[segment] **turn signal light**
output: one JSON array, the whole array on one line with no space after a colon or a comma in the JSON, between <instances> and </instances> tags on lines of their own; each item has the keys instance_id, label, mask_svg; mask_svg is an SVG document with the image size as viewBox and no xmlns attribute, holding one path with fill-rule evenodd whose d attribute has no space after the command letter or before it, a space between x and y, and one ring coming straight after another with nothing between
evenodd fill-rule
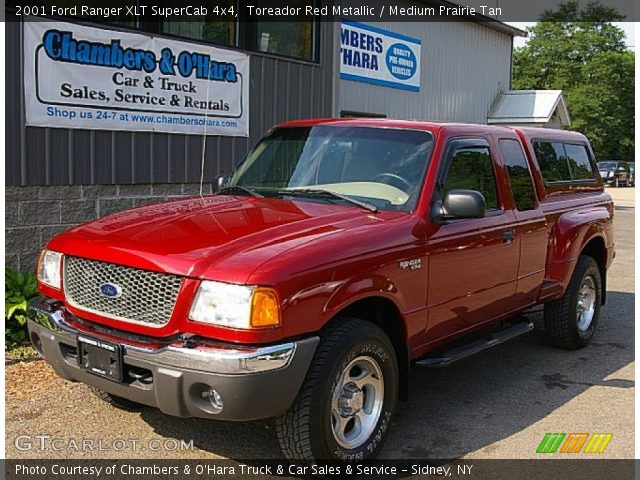
<instances>
[{"instance_id":1,"label":"turn signal light","mask_svg":"<svg viewBox=\"0 0 640 480\"><path fill-rule=\"evenodd\" d=\"M252 328L274 327L280 325L280 313L278 297L274 290L266 288L256 288L253 293L250 324Z\"/></svg>"}]
</instances>

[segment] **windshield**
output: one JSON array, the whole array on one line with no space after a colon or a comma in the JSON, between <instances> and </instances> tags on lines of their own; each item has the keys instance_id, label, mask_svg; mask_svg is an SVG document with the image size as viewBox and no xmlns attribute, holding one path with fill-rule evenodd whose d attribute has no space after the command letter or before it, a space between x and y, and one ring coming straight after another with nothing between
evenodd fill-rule
<instances>
[{"instance_id":1,"label":"windshield","mask_svg":"<svg viewBox=\"0 0 640 480\"><path fill-rule=\"evenodd\" d=\"M361 201L381 210L411 211L415 208L433 145L433 134L424 131L383 128L331 126L281 128L276 130L260 142L237 169L228 185L249 188L265 196L299 196L300 200L323 201L340 201L339 196L313 195L313 191L326 191Z\"/></svg>"},{"instance_id":2,"label":"windshield","mask_svg":"<svg viewBox=\"0 0 640 480\"><path fill-rule=\"evenodd\" d=\"M599 170L603 170L616 169L618 165L617 162L611 161L606 161L602 162L598 162L598 168Z\"/></svg>"}]
</instances>

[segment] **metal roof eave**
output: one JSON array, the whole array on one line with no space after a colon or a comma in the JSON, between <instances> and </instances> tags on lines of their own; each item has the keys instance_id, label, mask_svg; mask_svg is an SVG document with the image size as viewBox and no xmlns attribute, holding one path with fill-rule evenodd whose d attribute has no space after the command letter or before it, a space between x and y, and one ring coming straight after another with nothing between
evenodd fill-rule
<instances>
[{"instance_id":1,"label":"metal roof eave","mask_svg":"<svg viewBox=\"0 0 640 480\"><path fill-rule=\"evenodd\" d=\"M538 123L542 124L550 122L556 115L562 124L567 126L571 124L571 120L562 90L524 90L520 91L516 90L501 93L492 107L487 118L487 123L491 124ZM513 112L513 106L511 106L511 114L507 116L501 116L500 111L504 104L505 97L513 97L521 95L535 95L538 93L555 94L556 98L547 115L541 115L539 111L537 116L517 115L518 112Z\"/></svg>"}]
</instances>

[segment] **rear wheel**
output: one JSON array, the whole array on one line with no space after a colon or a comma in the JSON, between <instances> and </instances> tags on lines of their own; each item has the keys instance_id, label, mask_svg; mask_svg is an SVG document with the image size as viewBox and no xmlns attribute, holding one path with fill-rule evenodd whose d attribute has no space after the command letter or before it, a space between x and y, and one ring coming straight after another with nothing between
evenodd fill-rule
<instances>
[{"instance_id":1,"label":"rear wheel","mask_svg":"<svg viewBox=\"0 0 640 480\"><path fill-rule=\"evenodd\" d=\"M341 318L324 335L315 355L304 383L294 403L288 411L276 421L278 439L284 455L291 460L355 460L373 458L381 446L388 428L398 392L398 367L393 347L385 333L375 325L359 319Z\"/></svg>"},{"instance_id":2,"label":"rear wheel","mask_svg":"<svg viewBox=\"0 0 640 480\"><path fill-rule=\"evenodd\" d=\"M546 339L552 344L559 347L569 349L576 349L586 346L592 339L599 320L602 294L602 284L600 270L595 260L591 257L582 255L579 259L567 289L563 297L545 305L544 318L544 330Z\"/></svg>"}]
</instances>

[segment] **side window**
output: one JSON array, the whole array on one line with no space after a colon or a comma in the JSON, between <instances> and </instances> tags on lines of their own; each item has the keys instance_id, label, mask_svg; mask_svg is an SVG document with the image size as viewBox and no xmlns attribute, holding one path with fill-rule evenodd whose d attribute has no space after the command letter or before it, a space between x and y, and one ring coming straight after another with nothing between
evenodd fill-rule
<instances>
[{"instance_id":1,"label":"side window","mask_svg":"<svg viewBox=\"0 0 640 480\"><path fill-rule=\"evenodd\" d=\"M517 140L499 140L499 147L506 164L515 203L517 210L522 211L531 210L536 208L536 200L535 191L528 164L521 146Z\"/></svg>"},{"instance_id":2,"label":"side window","mask_svg":"<svg viewBox=\"0 0 640 480\"><path fill-rule=\"evenodd\" d=\"M570 144L565 144L565 148L573 179L577 180L594 179L594 173L590 158L586 148L584 145Z\"/></svg>"},{"instance_id":3,"label":"side window","mask_svg":"<svg viewBox=\"0 0 640 480\"><path fill-rule=\"evenodd\" d=\"M454 146L449 155L449 165L448 170L441 193L443 197L448 192L455 189L467 189L479 191L484 196L487 210L499 210L498 196L493 164L488 146L482 145L468 145L461 144L457 147L454 140Z\"/></svg>"},{"instance_id":4,"label":"side window","mask_svg":"<svg viewBox=\"0 0 640 480\"><path fill-rule=\"evenodd\" d=\"M544 181L549 182L568 181L572 180L566 155L563 144L559 142L534 141L534 151L539 164Z\"/></svg>"}]
</instances>

